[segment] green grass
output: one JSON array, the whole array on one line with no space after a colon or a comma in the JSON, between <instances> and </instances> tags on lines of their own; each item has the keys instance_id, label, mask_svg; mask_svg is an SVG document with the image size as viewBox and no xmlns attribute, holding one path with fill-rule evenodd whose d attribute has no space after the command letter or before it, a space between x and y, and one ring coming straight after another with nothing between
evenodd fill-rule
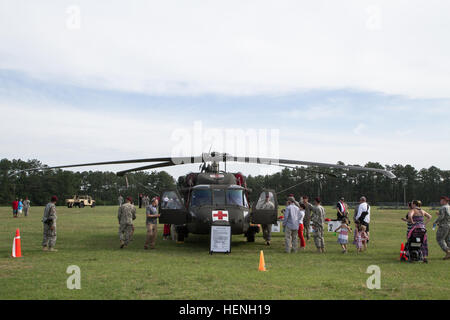
<instances>
[{"instance_id":1,"label":"green grass","mask_svg":"<svg viewBox=\"0 0 450 320\"><path fill-rule=\"evenodd\" d=\"M283 234L275 234L272 247L266 248L259 233L256 243L248 244L243 236L233 236L232 255L209 255L209 237L191 235L184 245L178 245L171 241L161 241L162 225L159 229L157 250L144 252L145 230L143 209L139 210L134 240L127 250L119 250L116 207L103 207L79 209L58 208L58 253L45 253L41 251L42 231L41 219L43 208L34 207L28 218L13 219L9 208L0 208L0 299L335 299L450 299L450 262L441 260L444 255L435 240L435 231L429 230L430 254L429 264L400 264L398 260L400 245L405 237L405 225L400 219L406 212L374 211L372 215L371 245L367 253L356 255L354 246L350 245L350 254L342 255L335 235L331 233L326 234L327 254L316 255L313 240L309 242L306 252L288 255L283 252ZM369 265L378 265L382 272L382 290L370 290L366 288L366 281L369 275L365 273ZM81 290L68 290L66 286L66 268L74 264L81 268ZM10 259L12 242L16 228L20 228L22 241L23 259ZM258 272L259 250L264 250L268 272ZM334 209L327 208L328 216L334 218Z\"/></svg>"}]
</instances>

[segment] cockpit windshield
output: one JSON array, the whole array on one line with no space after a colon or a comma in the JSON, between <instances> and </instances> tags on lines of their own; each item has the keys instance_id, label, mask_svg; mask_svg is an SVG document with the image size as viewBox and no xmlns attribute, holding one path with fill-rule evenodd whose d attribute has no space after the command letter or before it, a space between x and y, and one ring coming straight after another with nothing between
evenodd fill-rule
<instances>
[{"instance_id":1,"label":"cockpit windshield","mask_svg":"<svg viewBox=\"0 0 450 320\"><path fill-rule=\"evenodd\" d=\"M231 205L237 206L244 207L248 208L248 204L244 190L240 189L232 189L234 188L226 189L218 189L194 189L191 198L191 206L195 207L196 206L212 205L216 206Z\"/></svg>"},{"instance_id":2,"label":"cockpit windshield","mask_svg":"<svg viewBox=\"0 0 450 320\"><path fill-rule=\"evenodd\" d=\"M195 189L192 194L192 198L191 205L195 207L196 206L211 205L212 203L212 197L211 190L207 189Z\"/></svg>"},{"instance_id":3,"label":"cockpit windshield","mask_svg":"<svg viewBox=\"0 0 450 320\"><path fill-rule=\"evenodd\" d=\"M213 204L216 205L225 205L225 190L223 189L214 189L213 192Z\"/></svg>"},{"instance_id":4,"label":"cockpit windshield","mask_svg":"<svg viewBox=\"0 0 450 320\"><path fill-rule=\"evenodd\" d=\"M244 203L244 197L243 190L237 189L228 189L227 192L227 203L228 205L232 205L245 206Z\"/></svg>"}]
</instances>

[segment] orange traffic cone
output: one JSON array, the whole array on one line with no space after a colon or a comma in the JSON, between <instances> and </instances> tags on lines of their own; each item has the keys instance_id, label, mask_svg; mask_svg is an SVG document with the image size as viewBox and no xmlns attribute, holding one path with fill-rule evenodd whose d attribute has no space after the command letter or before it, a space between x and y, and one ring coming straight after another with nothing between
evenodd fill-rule
<instances>
[{"instance_id":1,"label":"orange traffic cone","mask_svg":"<svg viewBox=\"0 0 450 320\"><path fill-rule=\"evenodd\" d=\"M22 257L21 248L21 241L20 232L18 228L16 231L16 235L13 242L12 253L12 257L17 258L18 258Z\"/></svg>"},{"instance_id":2,"label":"orange traffic cone","mask_svg":"<svg viewBox=\"0 0 450 320\"><path fill-rule=\"evenodd\" d=\"M404 258L403 257L404 253L404 243L401 244L400 259Z\"/></svg>"},{"instance_id":3,"label":"orange traffic cone","mask_svg":"<svg viewBox=\"0 0 450 320\"><path fill-rule=\"evenodd\" d=\"M263 251L261 251L260 256L259 271L266 272L264 271L268 271L266 269L264 255Z\"/></svg>"},{"instance_id":4,"label":"orange traffic cone","mask_svg":"<svg viewBox=\"0 0 450 320\"><path fill-rule=\"evenodd\" d=\"M401 245L400 260L403 261L407 261L408 259L406 255L405 246L403 242Z\"/></svg>"}]
</instances>

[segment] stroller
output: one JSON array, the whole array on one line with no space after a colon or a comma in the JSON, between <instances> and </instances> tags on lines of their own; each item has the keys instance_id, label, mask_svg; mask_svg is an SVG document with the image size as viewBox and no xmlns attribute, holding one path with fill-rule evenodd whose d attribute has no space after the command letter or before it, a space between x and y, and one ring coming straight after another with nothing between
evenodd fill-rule
<instances>
[{"instance_id":1,"label":"stroller","mask_svg":"<svg viewBox=\"0 0 450 320\"><path fill-rule=\"evenodd\" d=\"M423 224L417 224L412 228L408 234L408 239L407 243L405 247L405 252L401 260L411 262L426 262L424 254L425 249L426 251L427 237L427 230Z\"/></svg>"}]
</instances>

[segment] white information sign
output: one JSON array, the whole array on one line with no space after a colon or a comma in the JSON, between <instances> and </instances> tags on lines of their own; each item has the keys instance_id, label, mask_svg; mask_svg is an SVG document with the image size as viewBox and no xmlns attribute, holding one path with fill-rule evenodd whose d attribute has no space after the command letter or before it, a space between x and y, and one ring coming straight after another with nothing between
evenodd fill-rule
<instances>
[{"instance_id":1,"label":"white information sign","mask_svg":"<svg viewBox=\"0 0 450 320\"><path fill-rule=\"evenodd\" d=\"M231 251L231 226L212 226L211 229L211 238L210 253L230 253Z\"/></svg>"},{"instance_id":2,"label":"white information sign","mask_svg":"<svg viewBox=\"0 0 450 320\"><path fill-rule=\"evenodd\" d=\"M271 232L274 233L280 233L281 231L281 222L279 221L278 220L277 224L272 225L272 229Z\"/></svg>"},{"instance_id":3,"label":"white information sign","mask_svg":"<svg viewBox=\"0 0 450 320\"><path fill-rule=\"evenodd\" d=\"M331 221L329 222L328 223L328 232L335 232L337 228L339 228L340 227L342 223L339 221Z\"/></svg>"}]
</instances>

